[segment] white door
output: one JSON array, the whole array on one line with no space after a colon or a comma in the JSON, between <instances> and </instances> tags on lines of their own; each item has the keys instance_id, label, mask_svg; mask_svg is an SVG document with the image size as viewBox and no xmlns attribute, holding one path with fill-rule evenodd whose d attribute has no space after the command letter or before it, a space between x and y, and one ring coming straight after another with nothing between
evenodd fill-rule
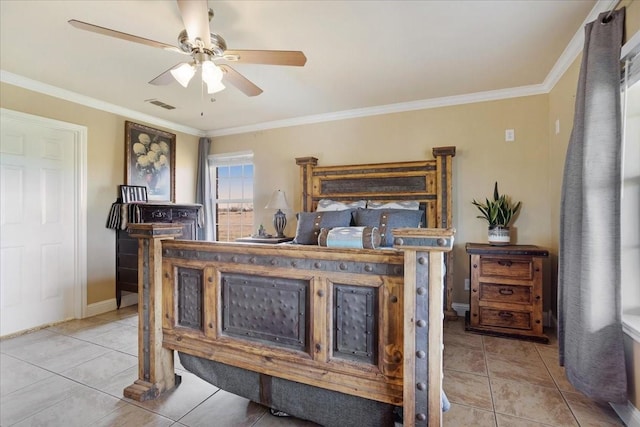
<instances>
[{"instance_id":1,"label":"white door","mask_svg":"<svg viewBox=\"0 0 640 427\"><path fill-rule=\"evenodd\" d=\"M81 302L82 290L80 286L82 278L78 274L78 226L82 219L78 214L79 199L85 199L79 194L78 165L76 156L84 153L78 139L78 129L65 127L54 121L2 110L0 147L0 336L75 317L80 317L83 307Z\"/></svg>"}]
</instances>

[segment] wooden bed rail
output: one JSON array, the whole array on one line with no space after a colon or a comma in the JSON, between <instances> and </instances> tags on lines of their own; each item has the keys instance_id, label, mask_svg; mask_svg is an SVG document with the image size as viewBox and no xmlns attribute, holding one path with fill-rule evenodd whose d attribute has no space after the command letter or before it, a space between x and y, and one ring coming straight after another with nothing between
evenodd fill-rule
<instances>
[{"instance_id":1,"label":"wooden bed rail","mask_svg":"<svg viewBox=\"0 0 640 427\"><path fill-rule=\"evenodd\" d=\"M404 407L404 426L441 426L443 284L444 280L444 254L452 250L454 229L394 229L394 250L361 250L354 262L353 250L289 245L251 245L232 243L173 241L181 229L171 224L132 224L129 233L139 239L139 378L124 390L125 396L138 401L153 399L180 383L173 366L173 350L272 376ZM234 285L250 283L256 279L261 297L270 297L271 287L301 293L299 301L309 309L306 330L290 331L291 336L265 337L257 333L225 329L224 323L230 303L222 298L229 298ZM340 354L333 341L337 339L330 323L337 322L333 305L340 292L358 294L362 289L366 295L356 302L367 300L379 316L374 332L377 344L371 352L351 355ZM198 300L203 312L180 312L185 297Z\"/></svg>"}]
</instances>

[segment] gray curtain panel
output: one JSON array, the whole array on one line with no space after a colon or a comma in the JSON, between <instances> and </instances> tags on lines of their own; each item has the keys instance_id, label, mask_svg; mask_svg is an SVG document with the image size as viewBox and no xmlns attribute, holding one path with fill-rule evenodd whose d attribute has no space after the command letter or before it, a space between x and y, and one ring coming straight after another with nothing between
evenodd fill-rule
<instances>
[{"instance_id":1,"label":"gray curtain panel","mask_svg":"<svg viewBox=\"0 0 640 427\"><path fill-rule=\"evenodd\" d=\"M606 13L601 14L597 20L586 25L582 62L577 91L574 124L566 156L562 190L558 290L558 331L560 364L565 366L568 380L579 390L592 399L623 404L627 401L627 389L621 320L620 283L620 218L621 154L620 53L624 28L625 10L621 9L611 14L612 20L604 21Z\"/></svg>"},{"instance_id":2,"label":"gray curtain panel","mask_svg":"<svg viewBox=\"0 0 640 427\"><path fill-rule=\"evenodd\" d=\"M202 137L199 141L198 161L197 170L196 198L196 203L203 205L203 224L202 228L198 229L198 240L214 240L213 225L213 215L211 203L211 190L210 177L208 165L208 158L211 142L210 138Z\"/></svg>"}]
</instances>

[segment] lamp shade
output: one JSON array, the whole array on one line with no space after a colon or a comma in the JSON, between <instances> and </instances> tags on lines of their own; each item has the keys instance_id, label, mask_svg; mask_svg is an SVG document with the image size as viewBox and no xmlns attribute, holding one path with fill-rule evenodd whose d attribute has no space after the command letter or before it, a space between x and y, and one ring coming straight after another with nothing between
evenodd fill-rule
<instances>
[{"instance_id":1,"label":"lamp shade","mask_svg":"<svg viewBox=\"0 0 640 427\"><path fill-rule=\"evenodd\" d=\"M179 66L169 71L172 75L183 87L187 87L191 79L194 75L196 70L193 64L183 63Z\"/></svg>"},{"instance_id":2,"label":"lamp shade","mask_svg":"<svg viewBox=\"0 0 640 427\"><path fill-rule=\"evenodd\" d=\"M208 93L210 94L218 92L225 89L225 87L221 81L223 77L223 71L211 61L207 60L202 63L202 77L203 81L207 84Z\"/></svg>"},{"instance_id":3,"label":"lamp shade","mask_svg":"<svg viewBox=\"0 0 640 427\"><path fill-rule=\"evenodd\" d=\"M265 207L267 209L279 209L277 210L286 209L290 209L286 198L286 194L280 190L276 190L272 195L270 201Z\"/></svg>"}]
</instances>

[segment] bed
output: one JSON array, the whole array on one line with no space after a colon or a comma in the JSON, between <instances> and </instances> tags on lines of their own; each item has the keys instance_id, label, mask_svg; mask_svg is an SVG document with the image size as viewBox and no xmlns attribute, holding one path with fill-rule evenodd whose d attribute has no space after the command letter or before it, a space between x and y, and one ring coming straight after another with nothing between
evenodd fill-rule
<instances>
[{"instance_id":1,"label":"bed","mask_svg":"<svg viewBox=\"0 0 640 427\"><path fill-rule=\"evenodd\" d=\"M348 204L363 200L385 206L389 203L417 203L423 215L418 226L385 229L390 248L360 249L302 244L263 245L240 243L197 242L177 240L181 229L171 224L133 224L129 234L139 239L139 378L123 391L126 397L138 400L152 399L180 383L173 366L173 352L178 351L183 367L222 389L295 416L327 426L392 426L400 412L406 426L440 425L442 397L442 318L451 308L450 252L455 232L451 227L451 170L455 147L434 147L432 160L345 166L320 166L314 157L299 158L301 208L295 240L299 240L304 216L315 218L316 226L332 214L317 214L320 201ZM396 210L384 209L375 214L383 230L387 223L400 225L390 215ZM363 216L371 213L369 209L361 209Z\"/></svg>"}]
</instances>

